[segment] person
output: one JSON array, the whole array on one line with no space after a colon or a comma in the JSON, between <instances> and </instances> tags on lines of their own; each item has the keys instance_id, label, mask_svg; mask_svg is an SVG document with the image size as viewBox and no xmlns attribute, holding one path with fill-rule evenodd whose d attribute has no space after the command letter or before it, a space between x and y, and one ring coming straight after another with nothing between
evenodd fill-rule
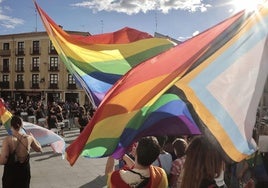
<instances>
[{"instance_id":1,"label":"person","mask_svg":"<svg viewBox=\"0 0 268 188\"><path fill-rule=\"evenodd\" d=\"M59 103L53 102L53 109L56 114L57 121L60 128L60 133L63 137L64 135L64 130L65 124L64 126L63 119L64 119L62 113L62 107L58 104Z\"/></svg>"},{"instance_id":2,"label":"person","mask_svg":"<svg viewBox=\"0 0 268 188\"><path fill-rule=\"evenodd\" d=\"M35 112L36 119L38 123L39 126L46 127L46 120L45 122L46 118L46 114L45 110L44 105L40 100L37 105L37 108Z\"/></svg>"},{"instance_id":3,"label":"person","mask_svg":"<svg viewBox=\"0 0 268 188\"><path fill-rule=\"evenodd\" d=\"M158 136L157 139L159 144L161 148L161 150L159 155L155 161L153 163L154 166L158 166L164 169L168 177L169 177L172 164L172 156L171 154L167 152L163 149L165 145L167 140L167 136Z\"/></svg>"},{"instance_id":4,"label":"person","mask_svg":"<svg viewBox=\"0 0 268 188\"><path fill-rule=\"evenodd\" d=\"M218 187L215 181L215 178L219 177L222 171L223 167L224 161L222 157L218 151L209 143L206 137L202 136L195 136L191 141L186 151L186 159L184 164L184 168L181 186L181 188L213 188Z\"/></svg>"},{"instance_id":5,"label":"person","mask_svg":"<svg viewBox=\"0 0 268 188\"><path fill-rule=\"evenodd\" d=\"M139 140L135 149L135 155L134 153L135 160L133 161L128 155L124 155L123 159L125 160L126 164L123 169L115 170L108 174L107 185L108 188L128 188L132 187L141 188L168 188L168 182L167 177L165 172L162 168L151 165L156 159L160 153L160 147L156 138L152 136L147 136L149 137L144 137Z\"/></svg>"},{"instance_id":6,"label":"person","mask_svg":"<svg viewBox=\"0 0 268 188\"><path fill-rule=\"evenodd\" d=\"M48 111L47 118L47 122L48 128L49 130L56 129L57 129L58 125L58 122L55 110L54 110L53 106L51 106Z\"/></svg>"},{"instance_id":7,"label":"person","mask_svg":"<svg viewBox=\"0 0 268 188\"><path fill-rule=\"evenodd\" d=\"M78 123L80 127L79 126L80 130L80 134L82 132L88 123L89 122L89 118L85 109L83 106L80 106L79 108L79 112Z\"/></svg>"},{"instance_id":8,"label":"person","mask_svg":"<svg viewBox=\"0 0 268 188\"><path fill-rule=\"evenodd\" d=\"M186 159L186 149L188 145L188 144L185 139L181 138L177 138L173 141L172 145L177 158L172 162L172 165L170 175L169 184L171 188L179 188L181 183L182 179L183 166Z\"/></svg>"},{"instance_id":9,"label":"person","mask_svg":"<svg viewBox=\"0 0 268 188\"><path fill-rule=\"evenodd\" d=\"M2 146L0 158L0 164L4 166L4 170L2 178L2 188L29 188L31 175L30 170L30 157L29 153L31 148L37 152L42 152L42 148L38 141L31 135L24 134L21 130L23 123L22 119L18 116L13 116L11 120L11 127L12 135L7 136L3 141Z\"/></svg>"}]
</instances>

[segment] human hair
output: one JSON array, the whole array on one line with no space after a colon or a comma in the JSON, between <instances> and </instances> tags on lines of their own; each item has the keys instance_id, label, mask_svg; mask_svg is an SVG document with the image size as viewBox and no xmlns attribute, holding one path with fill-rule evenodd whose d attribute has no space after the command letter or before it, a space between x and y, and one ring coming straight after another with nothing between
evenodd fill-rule
<instances>
[{"instance_id":1,"label":"human hair","mask_svg":"<svg viewBox=\"0 0 268 188\"><path fill-rule=\"evenodd\" d=\"M84 106L79 106L79 113L81 114L85 114L86 112L86 110Z\"/></svg>"},{"instance_id":2,"label":"human hair","mask_svg":"<svg viewBox=\"0 0 268 188\"><path fill-rule=\"evenodd\" d=\"M182 181L181 188L199 188L202 181L202 180L206 180L213 181L214 179L215 178L219 176L222 170L223 166L223 159L220 154L209 142L204 136L195 136L191 141L186 151L186 159L184 165L184 172Z\"/></svg>"},{"instance_id":3,"label":"human hair","mask_svg":"<svg viewBox=\"0 0 268 188\"><path fill-rule=\"evenodd\" d=\"M21 126L22 128L23 122L22 120L21 117L17 116L13 116L10 123L11 127L13 127L15 130L19 130L20 128Z\"/></svg>"},{"instance_id":4,"label":"human hair","mask_svg":"<svg viewBox=\"0 0 268 188\"><path fill-rule=\"evenodd\" d=\"M162 149L165 145L168 139L168 137L166 136L158 136L156 137L159 144Z\"/></svg>"},{"instance_id":5,"label":"human hair","mask_svg":"<svg viewBox=\"0 0 268 188\"><path fill-rule=\"evenodd\" d=\"M175 155L176 153L177 158L180 158L185 155L187 146L188 146L187 142L185 140L181 138L176 138L172 143L172 144L174 151Z\"/></svg>"},{"instance_id":6,"label":"human hair","mask_svg":"<svg viewBox=\"0 0 268 188\"><path fill-rule=\"evenodd\" d=\"M137 161L140 165L144 166L148 166L152 164L157 158L160 153L160 147L156 138L152 136L147 136L149 137L144 137L139 140L136 150Z\"/></svg>"}]
</instances>

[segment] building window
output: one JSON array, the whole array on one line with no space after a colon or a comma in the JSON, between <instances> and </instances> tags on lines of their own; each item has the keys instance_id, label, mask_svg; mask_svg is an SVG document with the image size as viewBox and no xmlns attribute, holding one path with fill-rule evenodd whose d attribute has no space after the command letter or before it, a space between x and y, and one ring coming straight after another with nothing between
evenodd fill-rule
<instances>
[{"instance_id":1,"label":"building window","mask_svg":"<svg viewBox=\"0 0 268 188\"><path fill-rule=\"evenodd\" d=\"M58 57L50 57L50 71L58 71Z\"/></svg>"},{"instance_id":2,"label":"building window","mask_svg":"<svg viewBox=\"0 0 268 188\"><path fill-rule=\"evenodd\" d=\"M50 84L57 84L58 82L58 75L56 74L50 74Z\"/></svg>"},{"instance_id":3,"label":"building window","mask_svg":"<svg viewBox=\"0 0 268 188\"><path fill-rule=\"evenodd\" d=\"M39 88L39 74L32 74L32 88L36 89Z\"/></svg>"},{"instance_id":4,"label":"building window","mask_svg":"<svg viewBox=\"0 0 268 188\"><path fill-rule=\"evenodd\" d=\"M49 45L49 54L57 54L57 52L52 42L50 40Z\"/></svg>"},{"instance_id":5,"label":"building window","mask_svg":"<svg viewBox=\"0 0 268 188\"><path fill-rule=\"evenodd\" d=\"M2 76L1 89L9 89L9 75L4 75Z\"/></svg>"},{"instance_id":6,"label":"building window","mask_svg":"<svg viewBox=\"0 0 268 188\"><path fill-rule=\"evenodd\" d=\"M32 54L39 54L40 52L39 41L33 41L33 49Z\"/></svg>"},{"instance_id":7,"label":"building window","mask_svg":"<svg viewBox=\"0 0 268 188\"><path fill-rule=\"evenodd\" d=\"M4 83L5 82L9 82L9 75L3 75L2 79Z\"/></svg>"},{"instance_id":8,"label":"building window","mask_svg":"<svg viewBox=\"0 0 268 188\"><path fill-rule=\"evenodd\" d=\"M50 43L50 48L51 50L55 50L55 48L51 40Z\"/></svg>"},{"instance_id":9,"label":"building window","mask_svg":"<svg viewBox=\"0 0 268 188\"><path fill-rule=\"evenodd\" d=\"M32 77L32 83L34 84L38 84L39 82L39 74L33 74Z\"/></svg>"},{"instance_id":10,"label":"building window","mask_svg":"<svg viewBox=\"0 0 268 188\"><path fill-rule=\"evenodd\" d=\"M17 77L17 82L23 82L23 74L18 74Z\"/></svg>"},{"instance_id":11,"label":"building window","mask_svg":"<svg viewBox=\"0 0 268 188\"><path fill-rule=\"evenodd\" d=\"M17 74L17 81L15 81L15 89L24 89L23 74Z\"/></svg>"},{"instance_id":12,"label":"building window","mask_svg":"<svg viewBox=\"0 0 268 188\"><path fill-rule=\"evenodd\" d=\"M39 71L39 57L33 57L32 60L32 71Z\"/></svg>"},{"instance_id":13,"label":"building window","mask_svg":"<svg viewBox=\"0 0 268 188\"><path fill-rule=\"evenodd\" d=\"M3 72L9 72L9 59L3 59Z\"/></svg>"},{"instance_id":14,"label":"building window","mask_svg":"<svg viewBox=\"0 0 268 188\"><path fill-rule=\"evenodd\" d=\"M17 58L16 71L19 72L23 72L24 70L24 58Z\"/></svg>"},{"instance_id":15,"label":"building window","mask_svg":"<svg viewBox=\"0 0 268 188\"><path fill-rule=\"evenodd\" d=\"M73 76L71 75L73 74L68 74L68 88L66 89L77 89L75 80Z\"/></svg>"},{"instance_id":16,"label":"building window","mask_svg":"<svg viewBox=\"0 0 268 188\"><path fill-rule=\"evenodd\" d=\"M9 50L9 43L3 43L3 50Z\"/></svg>"},{"instance_id":17,"label":"building window","mask_svg":"<svg viewBox=\"0 0 268 188\"><path fill-rule=\"evenodd\" d=\"M56 74L50 74L50 88L53 89L58 89L58 75Z\"/></svg>"},{"instance_id":18,"label":"building window","mask_svg":"<svg viewBox=\"0 0 268 188\"><path fill-rule=\"evenodd\" d=\"M24 55L24 42L18 42L18 46L17 53L19 55Z\"/></svg>"},{"instance_id":19,"label":"building window","mask_svg":"<svg viewBox=\"0 0 268 188\"><path fill-rule=\"evenodd\" d=\"M75 78L71 75L73 74L68 74L68 84L76 84Z\"/></svg>"}]
</instances>

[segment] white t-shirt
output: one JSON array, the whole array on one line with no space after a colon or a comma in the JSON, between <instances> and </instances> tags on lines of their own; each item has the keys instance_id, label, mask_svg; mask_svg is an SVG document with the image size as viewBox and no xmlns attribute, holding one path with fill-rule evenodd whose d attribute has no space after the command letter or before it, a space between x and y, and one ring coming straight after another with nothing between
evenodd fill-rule
<instances>
[{"instance_id":1,"label":"white t-shirt","mask_svg":"<svg viewBox=\"0 0 268 188\"><path fill-rule=\"evenodd\" d=\"M161 154L157 157L159 158L155 160L152 165L157 166L158 166L164 169L167 175L169 175L171 170L172 164L172 155L169 153L164 151L163 153L159 153Z\"/></svg>"}]
</instances>

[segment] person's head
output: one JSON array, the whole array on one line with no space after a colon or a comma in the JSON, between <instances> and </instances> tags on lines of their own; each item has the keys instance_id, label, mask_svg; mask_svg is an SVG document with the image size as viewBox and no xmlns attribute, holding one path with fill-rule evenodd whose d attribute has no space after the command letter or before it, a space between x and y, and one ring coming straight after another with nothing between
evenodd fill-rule
<instances>
[{"instance_id":1,"label":"person's head","mask_svg":"<svg viewBox=\"0 0 268 188\"><path fill-rule=\"evenodd\" d=\"M161 148L163 148L165 145L168 139L168 137L166 136L158 136L156 137Z\"/></svg>"},{"instance_id":2,"label":"person's head","mask_svg":"<svg viewBox=\"0 0 268 188\"><path fill-rule=\"evenodd\" d=\"M79 113L81 114L85 114L86 112L85 108L82 106L80 106L79 109Z\"/></svg>"},{"instance_id":3,"label":"person's head","mask_svg":"<svg viewBox=\"0 0 268 188\"><path fill-rule=\"evenodd\" d=\"M152 136L147 136L149 137L144 137L140 139L137 145L136 152L136 159L139 164L143 166L148 166L150 165L156 160L160 153L160 147L156 138Z\"/></svg>"},{"instance_id":4,"label":"person's head","mask_svg":"<svg viewBox=\"0 0 268 188\"><path fill-rule=\"evenodd\" d=\"M222 170L223 166L223 159L219 152L215 149L211 143L203 136L197 136L192 139L186 151L186 159L184 165L184 172L182 182L182 188L189 188L187 187L195 188L199 188L201 181L205 179L210 181L214 180L214 178L219 176Z\"/></svg>"},{"instance_id":5,"label":"person's head","mask_svg":"<svg viewBox=\"0 0 268 188\"><path fill-rule=\"evenodd\" d=\"M23 125L23 121L22 121L21 117L17 116L13 116L11 120L11 124L10 122L11 127L15 130L19 130L22 126Z\"/></svg>"},{"instance_id":6,"label":"person's head","mask_svg":"<svg viewBox=\"0 0 268 188\"><path fill-rule=\"evenodd\" d=\"M178 159L179 158L180 158L185 155L186 149L188 145L186 141L184 139L180 138L176 138L173 142L172 144L174 151L174 152Z\"/></svg>"}]
</instances>

